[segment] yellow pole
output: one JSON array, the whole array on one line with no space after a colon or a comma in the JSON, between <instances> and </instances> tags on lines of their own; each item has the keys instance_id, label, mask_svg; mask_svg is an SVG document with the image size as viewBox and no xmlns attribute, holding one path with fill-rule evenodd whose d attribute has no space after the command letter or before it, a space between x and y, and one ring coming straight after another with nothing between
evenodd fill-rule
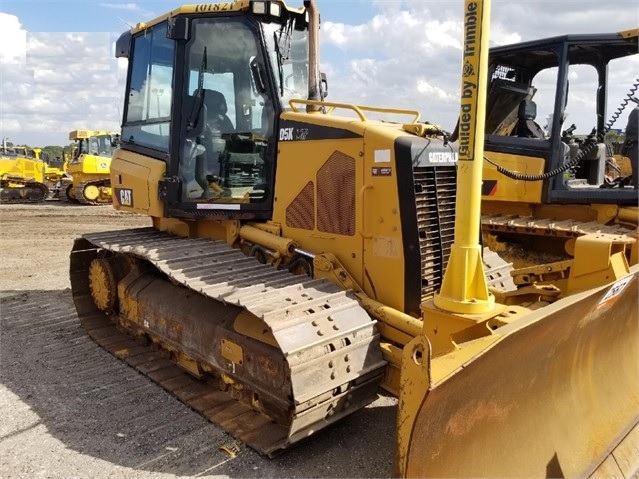
<instances>
[{"instance_id":1,"label":"yellow pole","mask_svg":"<svg viewBox=\"0 0 639 479\"><path fill-rule=\"evenodd\" d=\"M435 306L453 313L468 314L488 313L494 309L494 297L488 291L481 256L481 247L479 243L482 169L484 146L484 139L487 81L490 0L465 0L464 35L459 126L459 154L456 205L455 237L440 293L433 298Z\"/></svg>"}]
</instances>

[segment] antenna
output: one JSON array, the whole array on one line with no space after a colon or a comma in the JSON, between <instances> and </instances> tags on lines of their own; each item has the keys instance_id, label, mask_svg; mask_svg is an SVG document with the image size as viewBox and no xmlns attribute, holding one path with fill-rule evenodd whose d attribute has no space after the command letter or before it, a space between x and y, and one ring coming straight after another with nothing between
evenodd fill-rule
<instances>
[{"instance_id":1,"label":"antenna","mask_svg":"<svg viewBox=\"0 0 639 479\"><path fill-rule=\"evenodd\" d=\"M133 28L133 25L131 25L119 16L116 15L117 18L130 28Z\"/></svg>"}]
</instances>

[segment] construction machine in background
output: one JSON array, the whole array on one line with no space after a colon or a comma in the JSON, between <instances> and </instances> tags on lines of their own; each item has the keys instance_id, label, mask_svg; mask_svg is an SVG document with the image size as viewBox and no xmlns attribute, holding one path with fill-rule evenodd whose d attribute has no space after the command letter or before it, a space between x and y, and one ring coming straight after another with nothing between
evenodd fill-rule
<instances>
[{"instance_id":1,"label":"construction machine in background","mask_svg":"<svg viewBox=\"0 0 639 479\"><path fill-rule=\"evenodd\" d=\"M70 182L70 177L66 172L67 162L61 158L51 158L47 152L38 147L31 148L23 146L21 147L13 147L19 156L32 160L35 159L43 162L44 170L44 183L48 189L47 200L58 199L61 191L64 180Z\"/></svg>"},{"instance_id":2,"label":"construction machine in background","mask_svg":"<svg viewBox=\"0 0 639 479\"><path fill-rule=\"evenodd\" d=\"M465 2L464 60L459 138L454 144L439 127L419 122L419 112L325 101L326 81L319 71L319 14L312 0L294 9L277 0L183 6L125 33L116 43L116 54L129 60L121 140L110 167L115 209L151 216L154 227L86 235L76 240L69 260L72 291L80 322L95 341L262 454L272 456L375 400L379 386L398 396L397 474L403 476L581 476L625 471L637 464L639 388L636 238L626 234L584 234L575 238L573 255L566 259L561 275L551 275L555 263L535 262L525 284L514 284L511 265L479 244L487 75L489 1ZM406 116L406 123L372 119L389 114ZM531 252L523 242L520 256Z\"/></svg>"},{"instance_id":3,"label":"construction machine in background","mask_svg":"<svg viewBox=\"0 0 639 479\"><path fill-rule=\"evenodd\" d=\"M63 157L51 158L47 152L43 152L38 148L34 148L39 157L44 162L45 166L44 176L45 182L49 190L49 199L60 199L60 193L64 190L63 185L66 187L67 181L70 185L72 181L70 176L67 172L68 161Z\"/></svg>"},{"instance_id":4,"label":"construction machine in background","mask_svg":"<svg viewBox=\"0 0 639 479\"><path fill-rule=\"evenodd\" d=\"M0 153L0 203L33 203L45 200L49 194L49 190L45 182L45 163L39 159L33 149L26 147L9 147L3 143Z\"/></svg>"},{"instance_id":5,"label":"construction machine in background","mask_svg":"<svg viewBox=\"0 0 639 479\"><path fill-rule=\"evenodd\" d=\"M66 198L69 202L96 205L110 203L111 199L110 173L111 157L114 148L117 144L119 134L114 132L90 130L74 130L69 133L69 140L74 141L77 147L74 151L73 158L68 162L66 172L71 177L63 179L63 187Z\"/></svg>"},{"instance_id":6,"label":"construction machine in background","mask_svg":"<svg viewBox=\"0 0 639 479\"><path fill-rule=\"evenodd\" d=\"M632 184L629 166L607 177L611 145L604 144L604 138L628 105L634 108L633 97L639 88L639 78L627 76L627 72L636 76L636 63L639 59L637 44L639 29L603 34L566 35L493 48L490 52L486 130L486 145L482 191L482 227L485 243L521 267L520 243L527 242L525 249L534 249L547 256L553 254L559 259L566 255L572 256L576 238L587 233L636 234L639 215L637 185ZM619 98L611 97L612 85L625 87L627 96ZM588 94L589 100L579 119L569 115L577 105L583 105ZM548 125L544 130L539 124L544 122L542 112L547 112Z\"/></svg>"}]
</instances>

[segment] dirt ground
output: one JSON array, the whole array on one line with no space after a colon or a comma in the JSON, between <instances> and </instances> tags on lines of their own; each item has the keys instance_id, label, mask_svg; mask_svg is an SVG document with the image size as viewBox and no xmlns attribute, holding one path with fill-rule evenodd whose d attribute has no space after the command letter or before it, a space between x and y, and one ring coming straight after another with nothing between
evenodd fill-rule
<instances>
[{"instance_id":1,"label":"dirt ground","mask_svg":"<svg viewBox=\"0 0 639 479\"><path fill-rule=\"evenodd\" d=\"M118 213L109 206L80 206L50 202L36 205L0 205L0 477L4 478L225 477L388 477L392 476L395 439L396 399L383 395L373 404L314 436L286 453L270 461L243 445L235 458L230 457L219 447L233 442L233 438L141 375L103 350L85 335L79 324L71 298L69 278L69 255L74 239L83 233L150 226L149 218Z\"/></svg>"}]
</instances>

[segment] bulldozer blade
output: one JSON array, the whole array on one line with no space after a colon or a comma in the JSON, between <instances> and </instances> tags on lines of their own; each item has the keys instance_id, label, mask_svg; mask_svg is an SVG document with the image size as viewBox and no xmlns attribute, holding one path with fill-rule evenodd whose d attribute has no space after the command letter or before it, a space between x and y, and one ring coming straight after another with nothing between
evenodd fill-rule
<instances>
[{"instance_id":1,"label":"bulldozer blade","mask_svg":"<svg viewBox=\"0 0 639 479\"><path fill-rule=\"evenodd\" d=\"M596 288L564 298L497 330L493 335L473 341L446 355L431 358L428 340L421 334L404 348L398 431L397 474L406 477L632 477L639 468L639 353L638 284L639 268L634 266L629 275L614 284Z\"/></svg>"}]
</instances>

